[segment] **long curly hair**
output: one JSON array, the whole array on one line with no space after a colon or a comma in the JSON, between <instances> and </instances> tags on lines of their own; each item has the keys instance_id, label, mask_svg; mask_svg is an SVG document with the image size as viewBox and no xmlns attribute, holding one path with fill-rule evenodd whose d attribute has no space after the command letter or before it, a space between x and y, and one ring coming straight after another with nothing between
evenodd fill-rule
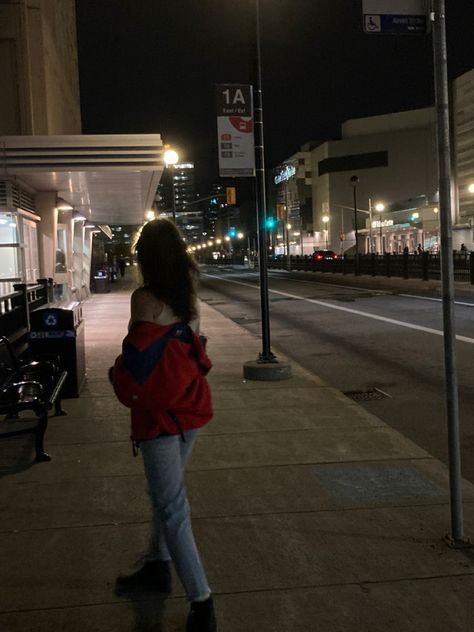
<instances>
[{"instance_id":1,"label":"long curly hair","mask_svg":"<svg viewBox=\"0 0 474 632\"><path fill-rule=\"evenodd\" d=\"M137 258L143 280L143 286L148 290L159 300L170 306L174 314L181 320L187 323L194 319L197 315L196 308L196 284L199 274L198 267L194 259L187 251L186 245L176 226L170 221L166 219L156 219L145 224L136 245Z\"/></svg>"}]
</instances>

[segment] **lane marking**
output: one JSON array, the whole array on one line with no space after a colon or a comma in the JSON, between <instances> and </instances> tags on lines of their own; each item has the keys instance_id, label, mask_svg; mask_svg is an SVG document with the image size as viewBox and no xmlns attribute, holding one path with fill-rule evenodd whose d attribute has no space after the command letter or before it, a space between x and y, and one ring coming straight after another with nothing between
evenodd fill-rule
<instances>
[{"instance_id":1,"label":"lane marking","mask_svg":"<svg viewBox=\"0 0 474 632\"><path fill-rule=\"evenodd\" d=\"M401 321L394 319L336 305L329 303L292 294L268 288L269 292L302 301L343 312L353 314L399 326L443 337L444 335L443 331ZM221 276L212 275L204 272L203 276L211 277L215 279L240 285L254 289L260 289L260 285L252 285L252 284L225 278ZM456 340L474 345L474 339L464 336L456 335Z\"/></svg>"}]
</instances>

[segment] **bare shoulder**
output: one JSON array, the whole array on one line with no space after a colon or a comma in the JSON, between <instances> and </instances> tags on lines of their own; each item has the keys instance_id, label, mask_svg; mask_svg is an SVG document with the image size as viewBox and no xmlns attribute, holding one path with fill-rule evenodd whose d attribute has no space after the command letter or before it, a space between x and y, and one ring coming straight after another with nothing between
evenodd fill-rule
<instances>
[{"instance_id":1,"label":"bare shoulder","mask_svg":"<svg viewBox=\"0 0 474 632\"><path fill-rule=\"evenodd\" d=\"M131 294L131 321L154 321L163 309L164 304L160 301L150 292L144 288L138 288Z\"/></svg>"}]
</instances>

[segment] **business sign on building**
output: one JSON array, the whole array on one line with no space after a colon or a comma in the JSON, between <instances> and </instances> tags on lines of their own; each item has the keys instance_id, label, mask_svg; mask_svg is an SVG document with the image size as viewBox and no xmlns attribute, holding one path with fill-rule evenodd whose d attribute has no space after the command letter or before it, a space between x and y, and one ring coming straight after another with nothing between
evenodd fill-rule
<instances>
[{"instance_id":1,"label":"business sign on building","mask_svg":"<svg viewBox=\"0 0 474 632\"><path fill-rule=\"evenodd\" d=\"M381 220L376 220L372 221L371 227L374 228L379 228L390 227L394 226L394 222L391 218L390 220L385 220L379 221Z\"/></svg>"},{"instance_id":2,"label":"business sign on building","mask_svg":"<svg viewBox=\"0 0 474 632\"><path fill-rule=\"evenodd\" d=\"M428 31L428 26L429 4L428 0L363 0L363 22L364 32L370 34L426 34Z\"/></svg>"},{"instance_id":3,"label":"business sign on building","mask_svg":"<svg viewBox=\"0 0 474 632\"><path fill-rule=\"evenodd\" d=\"M246 177L255 175L254 129L253 112L252 85L244 84L221 84L216 86L217 110L218 149L219 159L219 174L223 177Z\"/></svg>"},{"instance_id":4,"label":"business sign on building","mask_svg":"<svg viewBox=\"0 0 474 632\"><path fill-rule=\"evenodd\" d=\"M279 184L287 181L296 175L296 166L288 164L284 166L274 178L275 184Z\"/></svg>"}]
</instances>

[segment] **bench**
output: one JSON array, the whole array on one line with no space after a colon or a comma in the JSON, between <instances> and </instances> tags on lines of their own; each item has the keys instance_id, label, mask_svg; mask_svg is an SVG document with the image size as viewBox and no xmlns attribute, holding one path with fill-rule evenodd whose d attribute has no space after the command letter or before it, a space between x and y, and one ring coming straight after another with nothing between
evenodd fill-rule
<instances>
[{"instance_id":1,"label":"bench","mask_svg":"<svg viewBox=\"0 0 474 632\"><path fill-rule=\"evenodd\" d=\"M50 461L51 457L44 451L44 437L48 423L49 412L54 406L56 415L66 415L61 406L60 392L68 373L59 369L59 360L54 356L24 361L18 358L13 347L8 338L3 335L0 339L0 415L6 415L5 419L18 419L20 424L19 412L29 410L33 411L38 421L35 427L23 428L1 432L0 426L0 439L35 432L35 442L36 462Z\"/></svg>"}]
</instances>

